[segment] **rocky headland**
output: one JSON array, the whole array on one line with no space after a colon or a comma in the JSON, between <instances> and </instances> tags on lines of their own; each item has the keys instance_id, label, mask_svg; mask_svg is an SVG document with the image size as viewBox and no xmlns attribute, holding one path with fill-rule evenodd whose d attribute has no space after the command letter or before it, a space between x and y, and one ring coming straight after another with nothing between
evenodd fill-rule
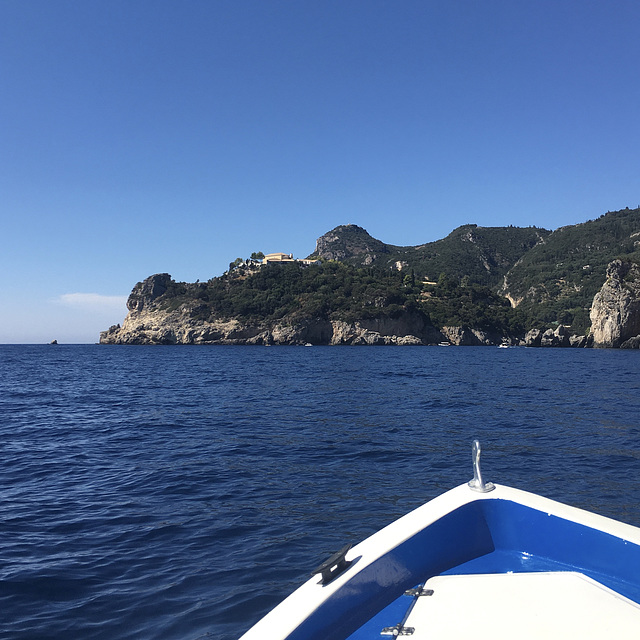
<instances>
[{"instance_id":1,"label":"rocky headland","mask_svg":"<svg viewBox=\"0 0 640 640\"><path fill-rule=\"evenodd\" d=\"M286 319L280 322L250 321L240 318L218 318L203 320L198 314L200 303L187 301L174 309L167 306L167 291L173 282L169 274L155 274L135 286L127 302L129 311L122 325L113 326L100 334L100 344L121 344L138 345L142 344L245 345L416 345L436 343L446 339L443 334L427 324L420 314L403 313L395 318L384 317L364 319L350 322L338 319L316 318Z\"/></svg>"},{"instance_id":2,"label":"rocky headland","mask_svg":"<svg viewBox=\"0 0 640 640\"><path fill-rule=\"evenodd\" d=\"M100 333L100 344L353 345L522 345L534 347L583 347L640 348L640 210L627 210L554 232L536 229L462 227L441 241L413 247L399 247L383 243L355 225L340 226L318 239L312 258L316 262L288 260L280 264L262 264L254 258L232 262L228 272L205 283L179 283L166 273L153 275L135 285L127 302L128 312L124 322Z\"/></svg>"}]
</instances>

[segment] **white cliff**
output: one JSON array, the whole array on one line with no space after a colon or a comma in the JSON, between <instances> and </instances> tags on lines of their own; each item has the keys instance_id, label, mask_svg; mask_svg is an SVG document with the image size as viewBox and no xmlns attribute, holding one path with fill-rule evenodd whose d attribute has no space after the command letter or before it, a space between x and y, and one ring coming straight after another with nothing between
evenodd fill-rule
<instances>
[{"instance_id":1,"label":"white cliff","mask_svg":"<svg viewBox=\"0 0 640 640\"><path fill-rule=\"evenodd\" d=\"M595 295L590 313L591 323L591 333L594 347L610 347L637 348L640 341L640 266L632 262L616 260L607 265L607 280L599 292Z\"/></svg>"}]
</instances>

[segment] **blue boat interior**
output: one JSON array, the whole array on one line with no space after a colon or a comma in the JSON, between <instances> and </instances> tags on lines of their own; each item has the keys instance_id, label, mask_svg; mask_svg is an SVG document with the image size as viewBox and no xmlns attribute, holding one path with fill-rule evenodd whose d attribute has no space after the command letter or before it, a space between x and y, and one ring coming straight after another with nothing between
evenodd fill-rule
<instances>
[{"instance_id":1,"label":"blue boat interior","mask_svg":"<svg viewBox=\"0 0 640 640\"><path fill-rule=\"evenodd\" d=\"M451 512L405 541L358 573L311 615L289 636L287 640L371 640L380 638L382 629L402 625L418 596L405 595L405 591L418 587L434 576L503 573L563 571L578 571L640 604L640 546L598 530L510 501L498 499L481 499L467 504Z\"/></svg>"}]
</instances>

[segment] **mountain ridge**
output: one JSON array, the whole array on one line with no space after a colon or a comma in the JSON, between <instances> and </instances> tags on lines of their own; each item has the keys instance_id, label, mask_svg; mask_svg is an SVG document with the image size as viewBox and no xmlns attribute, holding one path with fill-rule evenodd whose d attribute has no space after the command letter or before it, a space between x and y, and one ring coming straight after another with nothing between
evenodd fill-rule
<instances>
[{"instance_id":1,"label":"mountain ridge","mask_svg":"<svg viewBox=\"0 0 640 640\"><path fill-rule=\"evenodd\" d=\"M511 266L525 253L552 232L534 227L480 227L475 224L466 224L455 229L443 239L411 246L401 246L389 244L372 237L365 229L356 225L340 225L319 238L316 243L316 249L308 258L336 259L354 266L378 266L382 268L413 269L417 276L436 281L442 271L451 277L471 276L479 283L491 286L497 284Z\"/></svg>"}]
</instances>

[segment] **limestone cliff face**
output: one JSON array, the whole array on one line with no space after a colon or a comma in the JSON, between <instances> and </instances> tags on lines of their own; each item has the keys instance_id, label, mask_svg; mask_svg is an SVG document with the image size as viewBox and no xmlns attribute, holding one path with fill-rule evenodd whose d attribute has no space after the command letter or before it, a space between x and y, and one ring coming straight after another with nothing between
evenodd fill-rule
<instances>
[{"instance_id":1,"label":"limestone cliff face","mask_svg":"<svg viewBox=\"0 0 640 640\"><path fill-rule=\"evenodd\" d=\"M235 319L226 321L204 322L194 322L183 309L168 313L153 311L133 311L128 314L122 326L116 325L100 334L100 344L127 344L131 345L152 344L173 344L280 345L413 345L436 344L443 337L438 331L423 332L421 336L405 333L401 322L395 327L387 325L377 329L369 328L370 323L317 319L292 324L258 325L244 324Z\"/></svg>"},{"instance_id":2,"label":"limestone cliff face","mask_svg":"<svg viewBox=\"0 0 640 640\"><path fill-rule=\"evenodd\" d=\"M441 331L446 341L455 346L488 346L508 343L518 344L514 340L497 332L484 331L479 329L472 329L467 327L455 326L444 326Z\"/></svg>"},{"instance_id":3,"label":"limestone cliff face","mask_svg":"<svg viewBox=\"0 0 640 640\"><path fill-rule=\"evenodd\" d=\"M236 320L204 322L197 318L198 304L197 300L190 300L175 308L163 304L162 297L172 284L172 278L168 273L152 275L142 282L135 285L127 301L128 313L122 325L115 325L100 334L100 344L204 344L227 340L230 343L251 338L259 332L258 328L243 325Z\"/></svg>"},{"instance_id":4,"label":"limestone cliff face","mask_svg":"<svg viewBox=\"0 0 640 640\"><path fill-rule=\"evenodd\" d=\"M525 335L524 344L528 347L576 347L581 348L591 346L591 340L583 335L574 335L564 325L560 325L555 329L547 329L545 332L538 329L532 329Z\"/></svg>"},{"instance_id":5,"label":"limestone cliff face","mask_svg":"<svg viewBox=\"0 0 640 640\"><path fill-rule=\"evenodd\" d=\"M406 313L395 319L389 318L364 319L353 323L337 320L331 321L332 335L329 344L336 345L409 345L436 344L442 340L442 334L431 326L427 325L421 315Z\"/></svg>"},{"instance_id":6,"label":"limestone cliff face","mask_svg":"<svg viewBox=\"0 0 640 640\"><path fill-rule=\"evenodd\" d=\"M160 311L130 311L122 325L115 325L100 334L100 344L123 344L132 345L155 344L244 344L260 333L260 328L244 325L234 320L213 322L195 322L183 309L168 313Z\"/></svg>"},{"instance_id":7,"label":"limestone cliff face","mask_svg":"<svg viewBox=\"0 0 640 640\"><path fill-rule=\"evenodd\" d=\"M615 260L607 266L607 279L601 290L595 295L590 313L591 323L591 333L595 347L615 347L632 348L639 344L640 328L640 267L637 263Z\"/></svg>"}]
</instances>

